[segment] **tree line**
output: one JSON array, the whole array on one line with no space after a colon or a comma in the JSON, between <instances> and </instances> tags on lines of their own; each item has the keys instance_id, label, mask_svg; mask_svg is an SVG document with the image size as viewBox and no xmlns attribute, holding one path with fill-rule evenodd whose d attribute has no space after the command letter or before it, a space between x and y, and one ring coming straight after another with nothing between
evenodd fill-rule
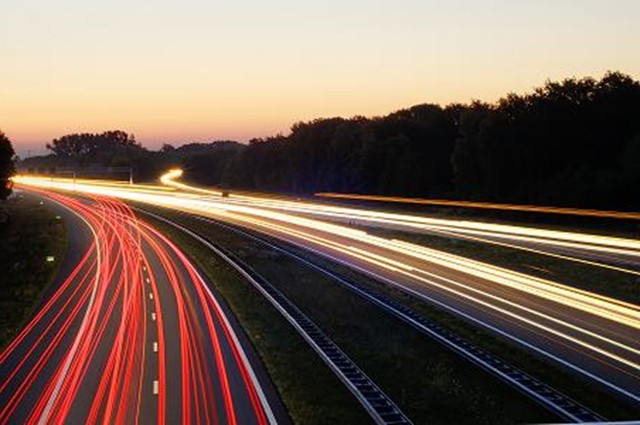
<instances>
[{"instance_id":1,"label":"tree line","mask_svg":"<svg viewBox=\"0 0 640 425\"><path fill-rule=\"evenodd\" d=\"M245 147L188 160L188 177L203 184L221 184L233 188L306 194L321 191L465 199L487 201L640 210L640 83L621 73L611 71L599 80L587 78L550 82L526 95L509 94L495 103L474 102L466 105L456 104L444 107L431 104L420 105L375 118L354 117L350 119L334 118L294 124L289 135L253 140Z\"/></svg>"},{"instance_id":2,"label":"tree line","mask_svg":"<svg viewBox=\"0 0 640 425\"><path fill-rule=\"evenodd\" d=\"M188 144L176 148L167 144L159 151L146 151L130 136L118 131L117 143L108 135L88 148L76 146L77 135L65 136L52 142L50 148L55 159L90 158L95 161L101 151L104 164L132 163L139 179L154 179L166 167L178 165L185 169L187 178L197 183L231 188L304 194L322 191L464 199L488 201L615 209L640 210L640 83L629 76L618 72L609 72L599 80L586 78L550 82L528 94L509 94L495 103L476 102L443 106L432 104L419 105L380 117L327 118L293 124L290 134L252 140L246 145L230 141ZM106 143L115 149L103 149Z\"/></svg>"}]
</instances>

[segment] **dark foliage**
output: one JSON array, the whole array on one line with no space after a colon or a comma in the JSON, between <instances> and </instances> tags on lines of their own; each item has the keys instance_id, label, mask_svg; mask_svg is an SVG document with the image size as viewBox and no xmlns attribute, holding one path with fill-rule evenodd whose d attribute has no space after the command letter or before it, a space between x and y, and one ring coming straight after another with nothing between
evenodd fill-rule
<instances>
[{"instance_id":1,"label":"dark foliage","mask_svg":"<svg viewBox=\"0 0 640 425\"><path fill-rule=\"evenodd\" d=\"M477 199L526 203L609 208L636 209L640 208L640 151L640 83L620 73L609 73L599 82L590 78L565 80L561 83L549 82L532 94L523 96L509 95L496 105L475 104L463 111L459 128L459 136L453 158L456 189L460 195Z\"/></svg>"},{"instance_id":2,"label":"dark foliage","mask_svg":"<svg viewBox=\"0 0 640 425\"><path fill-rule=\"evenodd\" d=\"M136 142L135 137L123 131L115 130L96 134L88 133L72 134L66 135L54 140L45 146L56 156L77 159L85 161L100 162L104 164L115 165L127 162L132 158L141 154L144 150L138 142Z\"/></svg>"},{"instance_id":3,"label":"dark foliage","mask_svg":"<svg viewBox=\"0 0 640 425\"><path fill-rule=\"evenodd\" d=\"M379 118L323 119L294 125L290 135L255 140L228 160L216 163L216 167L225 169L220 181L238 188L299 193L331 191L429 197L452 197L490 201L638 210L640 206L640 83L621 73L610 72L599 81L589 78L551 82L527 95L510 94L495 104L476 103L443 107L435 105L420 105ZM194 166L193 172L201 174L209 162Z\"/></svg>"},{"instance_id":4,"label":"dark foliage","mask_svg":"<svg viewBox=\"0 0 640 425\"><path fill-rule=\"evenodd\" d=\"M10 140L4 133L0 131L0 200L6 199L11 193L11 184L10 177L15 173L14 163L15 157L15 153Z\"/></svg>"}]
</instances>

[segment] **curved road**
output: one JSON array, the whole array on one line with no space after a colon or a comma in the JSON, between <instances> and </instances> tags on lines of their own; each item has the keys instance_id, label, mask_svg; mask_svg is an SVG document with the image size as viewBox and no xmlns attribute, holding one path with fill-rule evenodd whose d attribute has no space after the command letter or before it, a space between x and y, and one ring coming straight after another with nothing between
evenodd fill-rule
<instances>
[{"instance_id":1,"label":"curved road","mask_svg":"<svg viewBox=\"0 0 640 425\"><path fill-rule=\"evenodd\" d=\"M490 234L497 239L508 233L510 238L545 244L550 247L577 248L623 258L633 262L640 261L640 242L633 240L484 223L424 218L337 207L255 196L222 197L204 189L194 188L173 181L175 174L163 177L163 182L174 187L141 186L95 181L72 182L63 180L50 181L36 178L24 178L19 181L25 184L114 196L121 199L145 203L224 221L283 240L328 257L369 274L515 342L608 389L632 403L640 404L640 306L531 276L401 241L377 237L343 225L331 224L326 219L339 217L344 220L409 225L422 229L432 225L454 227L458 232Z\"/></svg>"},{"instance_id":2,"label":"curved road","mask_svg":"<svg viewBox=\"0 0 640 425\"><path fill-rule=\"evenodd\" d=\"M185 423L220 423L263 424L276 422L270 403L227 315L194 266L174 244L155 229L137 218L122 202L109 198L97 196L81 200L49 192L40 192L67 208L66 218L74 230L71 234L69 259L61 269L66 276L45 298L32 321L0 356L0 374L3 378L0 389L0 423Z\"/></svg>"}]
</instances>

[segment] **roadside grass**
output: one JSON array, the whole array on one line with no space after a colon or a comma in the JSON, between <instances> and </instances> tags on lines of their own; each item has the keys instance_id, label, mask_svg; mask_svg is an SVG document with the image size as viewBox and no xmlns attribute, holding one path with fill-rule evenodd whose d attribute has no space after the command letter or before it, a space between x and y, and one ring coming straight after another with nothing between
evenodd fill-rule
<instances>
[{"instance_id":1,"label":"roadside grass","mask_svg":"<svg viewBox=\"0 0 640 425\"><path fill-rule=\"evenodd\" d=\"M160 220L141 214L144 219L154 225L181 247L195 262L207 276L215 291L221 296L233 312L264 365L285 406L293 422L299 424L325 424L330 423L351 424L370 423L371 419L356 399L292 327L267 300L229 266L198 241ZM180 215L164 210L141 206L145 209L180 222ZM218 241L217 236L207 231L207 235Z\"/></svg>"},{"instance_id":2,"label":"roadside grass","mask_svg":"<svg viewBox=\"0 0 640 425\"><path fill-rule=\"evenodd\" d=\"M276 286L325 331L400 407L416 423L484 423L489 424L523 422L548 422L558 419L515 390L399 320L359 297L325 276L284 255L224 229L178 213L153 208L153 211L195 229L231 250ZM272 374L273 381L279 389L283 386L282 377ZM246 318L240 313L236 313L244 327ZM297 357L286 366L292 368L299 361ZM220 276L212 269L212 277L219 282ZM264 359L270 372L275 365ZM191 254L193 248L184 244L184 249ZM315 376L299 377L301 379L317 380ZM331 394L317 394L323 399ZM283 401L288 405L287 398L283 392ZM256 319L254 326L265 319ZM206 259L211 257L211 253L204 253ZM259 343L254 342L260 351Z\"/></svg>"},{"instance_id":3,"label":"roadside grass","mask_svg":"<svg viewBox=\"0 0 640 425\"><path fill-rule=\"evenodd\" d=\"M46 204L41 204L37 198L20 193L16 193L8 199L0 203L0 269L4 271L0 275L0 346L4 348L18 333L31 316L34 308L38 305L43 294L55 275L63 259L67 244L66 226ZM53 256L54 261L48 263L47 256Z\"/></svg>"}]
</instances>

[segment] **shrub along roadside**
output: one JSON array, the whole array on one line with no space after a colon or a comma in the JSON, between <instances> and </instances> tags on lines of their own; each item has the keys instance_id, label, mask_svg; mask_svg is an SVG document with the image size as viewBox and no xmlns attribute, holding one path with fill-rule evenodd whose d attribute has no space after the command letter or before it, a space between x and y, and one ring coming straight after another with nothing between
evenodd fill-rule
<instances>
[{"instance_id":1,"label":"shrub along roadside","mask_svg":"<svg viewBox=\"0 0 640 425\"><path fill-rule=\"evenodd\" d=\"M58 219L51 208L34 197L19 193L0 203L0 268L5 271L0 275L0 346L4 347L14 338L31 315L33 310L38 304L42 295L54 277L62 261L67 245L66 229L62 220ZM53 257L53 261L47 261L48 256Z\"/></svg>"}]
</instances>

